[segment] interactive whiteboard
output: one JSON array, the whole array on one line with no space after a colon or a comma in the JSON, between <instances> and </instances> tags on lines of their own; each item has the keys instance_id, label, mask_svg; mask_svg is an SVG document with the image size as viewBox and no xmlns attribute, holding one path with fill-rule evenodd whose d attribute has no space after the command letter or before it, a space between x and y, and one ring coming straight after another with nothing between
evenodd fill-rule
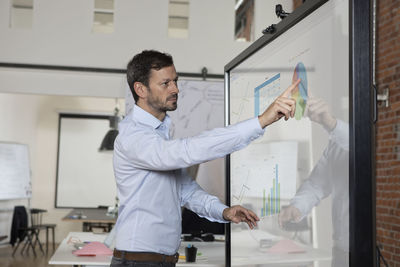
<instances>
[{"instance_id":1,"label":"interactive whiteboard","mask_svg":"<svg viewBox=\"0 0 400 267\"><path fill-rule=\"evenodd\" d=\"M327 2L267 43L238 57L227 72L226 80L228 91L228 107L229 125L261 115L271 103L287 88L298 79L302 80L290 96L296 100L296 110L294 118L287 121L283 119L266 128L264 136L256 140L243 150L233 153L230 157L229 172L230 192L229 196L231 205L242 205L254 211L261 218L257 229L251 230L244 224L231 226L231 245L232 265L240 264L242 260L251 258L250 262L256 264L278 264L313 262L326 263L329 267L331 262L340 260L339 266L348 266L349 236L349 93L349 43L348 0L332 0ZM332 247L339 250L343 253L336 258L337 254L331 254Z\"/></svg>"}]
</instances>

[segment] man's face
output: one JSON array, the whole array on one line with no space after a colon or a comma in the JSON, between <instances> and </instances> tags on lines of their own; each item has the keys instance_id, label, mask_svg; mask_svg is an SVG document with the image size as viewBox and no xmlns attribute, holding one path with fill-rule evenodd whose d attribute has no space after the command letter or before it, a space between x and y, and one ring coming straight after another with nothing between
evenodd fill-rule
<instances>
[{"instance_id":1,"label":"man's face","mask_svg":"<svg viewBox=\"0 0 400 267\"><path fill-rule=\"evenodd\" d=\"M148 91L147 104L151 107L156 111L163 112L176 110L177 106L178 95L179 89L178 91L177 83L178 77L174 65L166 67L159 70L152 69L150 74L149 81Z\"/></svg>"}]
</instances>

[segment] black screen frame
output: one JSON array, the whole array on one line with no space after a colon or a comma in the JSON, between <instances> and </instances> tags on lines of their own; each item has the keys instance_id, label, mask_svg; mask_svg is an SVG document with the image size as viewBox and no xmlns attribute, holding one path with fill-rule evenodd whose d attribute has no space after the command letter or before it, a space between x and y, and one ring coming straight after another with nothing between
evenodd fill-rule
<instances>
[{"instance_id":1,"label":"black screen frame","mask_svg":"<svg viewBox=\"0 0 400 267\"><path fill-rule=\"evenodd\" d=\"M350 144L349 167L349 214L350 220L349 225L350 267L367 266L376 266L376 242L375 211L376 207L375 192L374 139L374 132L375 102L372 83L372 1L358 0L349 0L349 112L349 126ZM230 125L229 89L230 71L245 60L271 42L321 6L330 0L308 0L286 18L279 23L275 25L275 32L271 34L267 33L262 36L225 66L225 125ZM226 158L226 205L231 206L230 197L231 193L230 186L230 157L229 154ZM230 224L226 224L226 266L231 266L231 231Z\"/></svg>"}]
</instances>

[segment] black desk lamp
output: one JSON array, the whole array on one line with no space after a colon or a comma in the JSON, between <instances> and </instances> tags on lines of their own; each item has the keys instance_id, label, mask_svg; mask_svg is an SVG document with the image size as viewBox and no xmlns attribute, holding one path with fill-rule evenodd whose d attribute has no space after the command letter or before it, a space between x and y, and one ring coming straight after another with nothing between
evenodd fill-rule
<instances>
[{"instance_id":1,"label":"black desk lamp","mask_svg":"<svg viewBox=\"0 0 400 267\"><path fill-rule=\"evenodd\" d=\"M116 107L114 111L114 115L109 117L109 123L110 129L106 134L102 141L101 145L99 149L100 152L113 151L114 147L114 142L118 134L118 124L120 120L120 119L119 115L118 117L119 109Z\"/></svg>"}]
</instances>

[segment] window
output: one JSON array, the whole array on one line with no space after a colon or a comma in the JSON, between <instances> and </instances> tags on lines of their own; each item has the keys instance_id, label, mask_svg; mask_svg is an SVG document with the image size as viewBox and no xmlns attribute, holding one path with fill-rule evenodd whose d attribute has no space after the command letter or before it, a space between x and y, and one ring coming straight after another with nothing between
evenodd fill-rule
<instances>
[{"instance_id":1,"label":"window","mask_svg":"<svg viewBox=\"0 0 400 267\"><path fill-rule=\"evenodd\" d=\"M188 38L189 13L189 0L169 0L169 9L168 32L168 36L171 38L181 38L183 39Z\"/></svg>"},{"instance_id":2,"label":"window","mask_svg":"<svg viewBox=\"0 0 400 267\"><path fill-rule=\"evenodd\" d=\"M254 0L236 0L235 9L235 40L240 41L245 41L249 42L254 40Z\"/></svg>"},{"instance_id":3,"label":"window","mask_svg":"<svg viewBox=\"0 0 400 267\"><path fill-rule=\"evenodd\" d=\"M17 29L30 29L32 28L33 14L33 0L13 0L11 1L10 14L10 28Z\"/></svg>"},{"instance_id":4,"label":"window","mask_svg":"<svg viewBox=\"0 0 400 267\"><path fill-rule=\"evenodd\" d=\"M95 0L94 3L94 18L92 32L95 33L112 33L114 30L114 0Z\"/></svg>"}]
</instances>

